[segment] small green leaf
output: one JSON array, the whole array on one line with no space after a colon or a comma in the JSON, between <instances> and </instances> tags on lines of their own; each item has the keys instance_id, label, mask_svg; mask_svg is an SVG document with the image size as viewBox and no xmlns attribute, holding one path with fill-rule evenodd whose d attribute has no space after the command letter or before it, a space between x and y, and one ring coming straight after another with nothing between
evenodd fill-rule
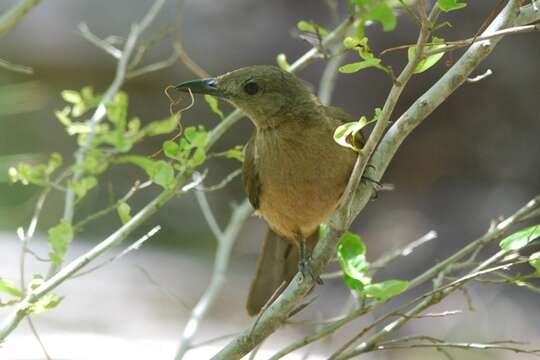
<instances>
[{"instance_id":1,"label":"small green leaf","mask_svg":"<svg viewBox=\"0 0 540 360\"><path fill-rule=\"evenodd\" d=\"M212 111L213 112L219 116L222 121L224 119L224 115L222 111L220 110L218 101L216 97L209 95L205 94L204 97L205 101L207 102L209 106Z\"/></svg>"},{"instance_id":2,"label":"small green leaf","mask_svg":"<svg viewBox=\"0 0 540 360\"><path fill-rule=\"evenodd\" d=\"M225 154L226 158L230 158L235 159L241 162L245 161L244 160L244 154L243 147L242 145L238 145L228 150Z\"/></svg>"},{"instance_id":3,"label":"small green leaf","mask_svg":"<svg viewBox=\"0 0 540 360\"><path fill-rule=\"evenodd\" d=\"M358 122L350 122L340 125L334 132L334 141L340 145L358 151L354 142L354 138L355 134L361 130L363 126Z\"/></svg>"},{"instance_id":4,"label":"small green leaf","mask_svg":"<svg viewBox=\"0 0 540 360\"><path fill-rule=\"evenodd\" d=\"M43 313L52 309L56 307L64 298L52 293L49 293L44 296L35 303L31 304L30 309L30 313L34 314L38 314Z\"/></svg>"},{"instance_id":5,"label":"small green leaf","mask_svg":"<svg viewBox=\"0 0 540 360\"><path fill-rule=\"evenodd\" d=\"M0 277L0 292L16 297L20 298L24 296L24 292L19 289L10 281L6 279Z\"/></svg>"},{"instance_id":6,"label":"small green leaf","mask_svg":"<svg viewBox=\"0 0 540 360\"><path fill-rule=\"evenodd\" d=\"M125 202L120 202L117 207L117 212L123 224L126 224L131 218L131 207Z\"/></svg>"},{"instance_id":7,"label":"small green leaf","mask_svg":"<svg viewBox=\"0 0 540 360\"><path fill-rule=\"evenodd\" d=\"M408 289L409 283L408 281L396 280L388 280L379 283L369 284L365 286L362 292L365 296L374 298L380 301L384 301L401 293Z\"/></svg>"},{"instance_id":8,"label":"small green leaf","mask_svg":"<svg viewBox=\"0 0 540 360\"><path fill-rule=\"evenodd\" d=\"M529 264L533 267L535 268L537 274L540 274L540 251L534 253L529 256Z\"/></svg>"},{"instance_id":9,"label":"small green leaf","mask_svg":"<svg viewBox=\"0 0 540 360\"><path fill-rule=\"evenodd\" d=\"M152 181L164 188L167 189L171 188L174 183L175 178L174 177L174 170L173 166L162 160L153 163L155 164L150 168L149 174Z\"/></svg>"},{"instance_id":10,"label":"small green leaf","mask_svg":"<svg viewBox=\"0 0 540 360\"><path fill-rule=\"evenodd\" d=\"M328 31L323 27L319 25L312 22L302 20L297 23L297 28L301 31L305 32L309 32L318 34L322 36L328 35Z\"/></svg>"},{"instance_id":11,"label":"small green leaf","mask_svg":"<svg viewBox=\"0 0 540 360\"><path fill-rule=\"evenodd\" d=\"M163 143L163 150L166 156L170 158L175 158L179 155L180 149L180 148L179 144L173 141L169 140L168 140Z\"/></svg>"},{"instance_id":12,"label":"small green leaf","mask_svg":"<svg viewBox=\"0 0 540 360\"><path fill-rule=\"evenodd\" d=\"M180 116L178 113L167 118L160 120L152 122L143 128L142 132L149 136L154 136L168 134L176 130L178 126L180 120Z\"/></svg>"},{"instance_id":13,"label":"small green leaf","mask_svg":"<svg viewBox=\"0 0 540 360\"><path fill-rule=\"evenodd\" d=\"M360 46L366 46L367 44L367 38L363 38L353 37L348 36L343 40L343 44L345 48L350 49Z\"/></svg>"},{"instance_id":14,"label":"small green leaf","mask_svg":"<svg viewBox=\"0 0 540 360\"><path fill-rule=\"evenodd\" d=\"M206 153L204 148L201 147L196 149L192 157L190 162L190 166L194 168L200 165L205 161L206 157Z\"/></svg>"},{"instance_id":15,"label":"small green leaf","mask_svg":"<svg viewBox=\"0 0 540 360\"><path fill-rule=\"evenodd\" d=\"M126 93L122 92L117 92L114 97L112 101L107 105L107 116L110 121L118 128L122 130L126 129L127 121L127 117L128 97Z\"/></svg>"},{"instance_id":16,"label":"small green leaf","mask_svg":"<svg viewBox=\"0 0 540 360\"><path fill-rule=\"evenodd\" d=\"M320 224L319 227L319 239L321 239L328 235L327 234L329 230L329 228L327 224Z\"/></svg>"},{"instance_id":17,"label":"small green leaf","mask_svg":"<svg viewBox=\"0 0 540 360\"><path fill-rule=\"evenodd\" d=\"M82 102L82 98L78 91L71 90L64 90L60 93L62 97L66 102L74 104L78 104Z\"/></svg>"},{"instance_id":18,"label":"small green leaf","mask_svg":"<svg viewBox=\"0 0 540 360\"><path fill-rule=\"evenodd\" d=\"M55 115L60 122L65 126L67 127L67 126L71 125L72 122L70 118L69 117L70 109L69 107L65 107L61 110L59 110L55 111Z\"/></svg>"},{"instance_id":19,"label":"small green leaf","mask_svg":"<svg viewBox=\"0 0 540 360\"><path fill-rule=\"evenodd\" d=\"M83 198L84 198L88 191L95 187L96 186L98 182L96 177L94 176L88 176L75 183L70 183L69 186L74 191L77 196L78 201L79 200Z\"/></svg>"},{"instance_id":20,"label":"small green leaf","mask_svg":"<svg viewBox=\"0 0 540 360\"><path fill-rule=\"evenodd\" d=\"M342 73L353 73L361 70L367 68L373 67L382 68L384 69L381 64L380 66L381 60L377 58L373 58L365 60L364 60L360 62L351 63L341 66L338 70Z\"/></svg>"},{"instance_id":21,"label":"small green leaf","mask_svg":"<svg viewBox=\"0 0 540 360\"><path fill-rule=\"evenodd\" d=\"M346 232L341 238L337 248L337 252L338 258L341 268L345 274L353 279L360 281L363 285L371 283L371 279L368 274L368 263L366 259L366 249L364 244L359 236L350 232Z\"/></svg>"},{"instance_id":22,"label":"small green leaf","mask_svg":"<svg viewBox=\"0 0 540 360\"><path fill-rule=\"evenodd\" d=\"M48 230L49 239L49 243L51 250L49 254L50 259L54 264L59 265L61 264L65 255L67 251L68 244L72 241L74 236L72 227L70 223L65 219L61 219L60 223L53 227Z\"/></svg>"},{"instance_id":23,"label":"small green leaf","mask_svg":"<svg viewBox=\"0 0 540 360\"><path fill-rule=\"evenodd\" d=\"M381 23L383 27L383 31L387 32L395 29L397 24L396 17L391 7L384 2L380 2L380 3L370 10L367 14L366 19L368 20L377 21Z\"/></svg>"},{"instance_id":24,"label":"small green leaf","mask_svg":"<svg viewBox=\"0 0 540 360\"><path fill-rule=\"evenodd\" d=\"M433 66L444 56L444 51L427 57L419 61L414 73L421 73L425 71ZM427 45L425 48L425 52L429 51L445 48L444 39L435 37L433 37L432 41L432 45ZM414 47L408 47L408 58L409 62L413 60L415 56L416 48Z\"/></svg>"},{"instance_id":25,"label":"small green leaf","mask_svg":"<svg viewBox=\"0 0 540 360\"><path fill-rule=\"evenodd\" d=\"M437 3L440 9L446 12L447 12L460 9L466 7L467 5L466 3L462 3L457 0L437 0Z\"/></svg>"},{"instance_id":26,"label":"small green leaf","mask_svg":"<svg viewBox=\"0 0 540 360\"><path fill-rule=\"evenodd\" d=\"M109 161L106 155L101 150L97 149L92 149L88 151L83 163L83 167L86 172L93 175L97 175L103 173L107 168L109 164Z\"/></svg>"},{"instance_id":27,"label":"small green leaf","mask_svg":"<svg viewBox=\"0 0 540 360\"><path fill-rule=\"evenodd\" d=\"M290 67L290 64L288 63L286 55L283 53L281 53L277 55L276 60L277 63L280 68L285 71L288 71Z\"/></svg>"},{"instance_id":28,"label":"small green leaf","mask_svg":"<svg viewBox=\"0 0 540 360\"><path fill-rule=\"evenodd\" d=\"M517 232L507 237L500 242L499 245L503 250L508 251L516 251L522 249L536 239L540 237L540 224L531 226Z\"/></svg>"}]
</instances>

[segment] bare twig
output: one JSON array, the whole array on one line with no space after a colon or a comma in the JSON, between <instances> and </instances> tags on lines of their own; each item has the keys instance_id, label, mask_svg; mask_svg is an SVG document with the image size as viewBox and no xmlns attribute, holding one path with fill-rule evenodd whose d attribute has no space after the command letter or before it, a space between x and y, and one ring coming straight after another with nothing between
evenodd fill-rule
<instances>
[{"instance_id":1,"label":"bare twig","mask_svg":"<svg viewBox=\"0 0 540 360\"><path fill-rule=\"evenodd\" d=\"M469 76L466 81L470 83L473 83L478 82L492 75L493 73L494 72L490 69L487 69L484 73L471 78Z\"/></svg>"},{"instance_id":2,"label":"bare twig","mask_svg":"<svg viewBox=\"0 0 540 360\"><path fill-rule=\"evenodd\" d=\"M109 42L101 39L97 36L91 32L86 23L80 23L78 27L80 32L81 36L97 47L102 49L116 59L120 59L122 56L122 51L117 48Z\"/></svg>"},{"instance_id":3,"label":"bare twig","mask_svg":"<svg viewBox=\"0 0 540 360\"><path fill-rule=\"evenodd\" d=\"M30 67L24 65L16 64L11 63L4 59L0 59L0 68L3 68L9 71L11 71L25 74L29 75L33 74L33 69Z\"/></svg>"},{"instance_id":4,"label":"bare twig","mask_svg":"<svg viewBox=\"0 0 540 360\"><path fill-rule=\"evenodd\" d=\"M132 251L137 250L148 240L158 232L162 227L158 225L153 228L146 234L118 254L110 258L104 262L89 269L83 272L80 272L71 277L74 278L86 275L102 268L107 265L112 263L118 260Z\"/></svg>"}]
</instances>

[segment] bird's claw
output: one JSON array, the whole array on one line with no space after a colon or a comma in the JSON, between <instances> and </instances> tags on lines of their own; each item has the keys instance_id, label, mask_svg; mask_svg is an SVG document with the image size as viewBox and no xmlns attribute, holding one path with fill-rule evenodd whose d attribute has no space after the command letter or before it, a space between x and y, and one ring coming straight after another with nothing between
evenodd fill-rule
<instances>
[{"instance_id":1,"label":"bird's claw","mask_svg":"<svg viewBox=\"0 0 540 360\"><path fill-rule=\"evenodd\" d=\"M324 284L319 276L315 274L311 265L311 255L309 251L305 247L305 245L301 245L301 252L299 261L298 265L298 269L302 277L302 281L307 278L307 275L311 277L313 281L320 285Z\"/></svg>"}]
</instances>

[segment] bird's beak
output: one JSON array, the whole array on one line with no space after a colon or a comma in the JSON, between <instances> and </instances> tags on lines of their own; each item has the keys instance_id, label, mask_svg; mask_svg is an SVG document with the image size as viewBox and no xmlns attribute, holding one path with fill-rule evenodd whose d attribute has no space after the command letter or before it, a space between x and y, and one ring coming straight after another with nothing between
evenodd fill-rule
<instances>
[{"instance_id":1,"label":"bird's beak","mask_svg":"<svg viewBox=\"0 0 540 360\"><path fill-rule=\"evenodd\" d=\"M206 94L216 96L223 96L222 91L219 90L217 86L217 80L214 78L208 78L204 79L195 80L184 82L176 86L175 85L175 89L182 92L188 92L190 89L192 93L197 94Z\"/></svg>"}]
</instances>

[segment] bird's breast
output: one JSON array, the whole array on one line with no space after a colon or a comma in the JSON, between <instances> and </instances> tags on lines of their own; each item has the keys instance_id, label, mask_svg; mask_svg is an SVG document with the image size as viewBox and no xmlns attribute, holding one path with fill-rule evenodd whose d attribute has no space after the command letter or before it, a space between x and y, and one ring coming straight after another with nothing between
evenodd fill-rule
<instances>
[{"instance_id":1,"label":"bird's breast","mask_svg":"<svg viewBox=\"0 0 540 360\"><path fill-rule=\"evenodd\" d=\"M306 238L317 230L319 224L325 222L336 207L347 183L355 161L355 156L353 152L337 144L333 141L331 128L316 127L308 129L300 129L296 132L286 128L257 134L255 142L256 152L256 162L261 185L259 211L273 230L283 237L291 241Z\"/></svg>"}]
</instances>

